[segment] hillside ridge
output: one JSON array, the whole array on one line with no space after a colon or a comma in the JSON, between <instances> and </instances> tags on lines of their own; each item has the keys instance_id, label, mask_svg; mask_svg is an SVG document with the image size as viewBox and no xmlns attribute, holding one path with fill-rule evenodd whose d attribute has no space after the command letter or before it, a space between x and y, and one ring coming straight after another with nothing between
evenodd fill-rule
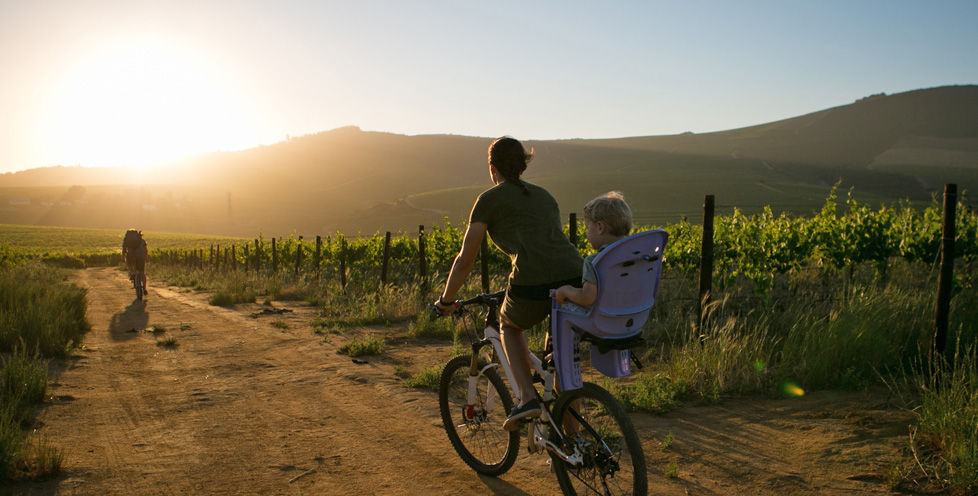
<instances>
[{"instance_id":1,"label":"hillside ridge","mask_svg":"<svg viewBox=\"0 0 978 496\"><path fill-rule=\"evenodd\" d=\"M245 150L199 154L150 168L47 167L0 175L0 223L109 227L150 224L146 229L248 236L262 229L278 232L412 230L421 224L464 221L475 195L489 185L484 155L491 138L450 135L399 135L348 126ZM536 153L524 179L550 189L566 213L576 210L589 199L612 188L624 191L639 219L653 224L695 215L705 194L728 198L721 204L743 207L748 213L770 204L776 212L808 213L823 204L833 184L854 189L862 201L927 201L946 182L957 182L962 192L978 187L978 85L962 85L867 96L855 102L783 120L719 132L606 139L524 140ZM70 202L75 211L60 211L68 187L75 186Z\"/></svg>"}]
</instances>

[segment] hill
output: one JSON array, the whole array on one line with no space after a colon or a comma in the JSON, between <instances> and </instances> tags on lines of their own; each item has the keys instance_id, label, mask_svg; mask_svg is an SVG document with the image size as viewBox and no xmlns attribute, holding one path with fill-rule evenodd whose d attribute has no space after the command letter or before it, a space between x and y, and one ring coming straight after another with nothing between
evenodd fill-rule
<instances>
[{"instance_id":1,"label":"hill","mask_svg":"<svg viewBox=\"0 0 978 496\"><path fill-rule=\"evenodd\" d=\"M0 223L77 226L121 229L132 225L149 230L247 236L297 233L308 236L341 232L414 231L421 224L463 221L475 196L489 185L485 155L490 139L448 135L405 136L347 127L241 151L202 154L149 169L51 167L0 175ZM785 120L717 133L588 140L525 141L537 154L524 177L553 191L565 212L578 211L585 201L607 190L621 189L632 204L639 224L660 224L684 217L698 219L704 194L715 194L721 211L738 207L750 213L770 204L775 210L806 214L820 207L835 182L854 190L858 199L876 204L904 199L927 201L949 181L968 192L978 187L978 85L942 87L890 95L875 95L841 106Z\"/></svg>"}]
</instances>

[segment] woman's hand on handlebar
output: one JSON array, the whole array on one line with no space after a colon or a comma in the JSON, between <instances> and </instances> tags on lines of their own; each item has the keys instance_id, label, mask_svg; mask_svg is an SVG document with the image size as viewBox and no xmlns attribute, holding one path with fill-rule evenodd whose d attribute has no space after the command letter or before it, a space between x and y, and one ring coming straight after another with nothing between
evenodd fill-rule
<instances>
[{"instance_id":1,"label":"woman's hand on handlebar","mask_svg":"<svg viewBox=\"0 0 978 496\"><path fill-rule=\"evenodd\" d=\"M456 312L461 306L457 300L454 301L450 304L446 305L442 304L440 297L432 305L432 307L438 310L441 314L445 315L449 315Z\"/></svg>"}]
</instances>

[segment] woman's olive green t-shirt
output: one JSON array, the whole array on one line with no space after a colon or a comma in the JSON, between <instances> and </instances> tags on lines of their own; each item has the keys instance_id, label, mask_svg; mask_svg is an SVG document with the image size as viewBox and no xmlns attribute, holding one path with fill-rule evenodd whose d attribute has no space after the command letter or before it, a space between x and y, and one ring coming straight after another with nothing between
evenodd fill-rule
<instances>
[{"instance_id":1,"label":"woman's olive green t-shirt","mask_svg":"<svg viewBox=\"0 0 978 496\"><path fill-rule=\"evenodd\" d=\"M545 284L580 277L583 260L576 247L571 244L562 230L560 214L557 202L544 188L524 182L531 194L526 194L519 185L509 182L503 182L480 194L470 213L469 223L481 222L487 225L490 238L496 246L511 258L512 268L509 278L510 285L527 286Z\"/></svg>"}]
</instances>

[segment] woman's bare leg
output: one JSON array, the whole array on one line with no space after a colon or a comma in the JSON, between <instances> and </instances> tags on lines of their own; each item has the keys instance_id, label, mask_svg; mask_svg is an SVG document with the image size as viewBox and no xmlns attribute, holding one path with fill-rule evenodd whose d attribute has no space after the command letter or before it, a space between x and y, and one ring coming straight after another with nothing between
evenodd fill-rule
<instances>
[{"instance_id":1,"label":"woman's bare leg","mask_svg":"<svg viewBox=\"0 0 978 496\"><path fill-rule=\"evenodd\" d=\"M529 352L528 344L525 338L524 330L514 325L505 318L501 318L501 330L503 347L511 367L521 395L518 402L517 406L521 406L534 397Z\"/></svg>"}]
</instances>

